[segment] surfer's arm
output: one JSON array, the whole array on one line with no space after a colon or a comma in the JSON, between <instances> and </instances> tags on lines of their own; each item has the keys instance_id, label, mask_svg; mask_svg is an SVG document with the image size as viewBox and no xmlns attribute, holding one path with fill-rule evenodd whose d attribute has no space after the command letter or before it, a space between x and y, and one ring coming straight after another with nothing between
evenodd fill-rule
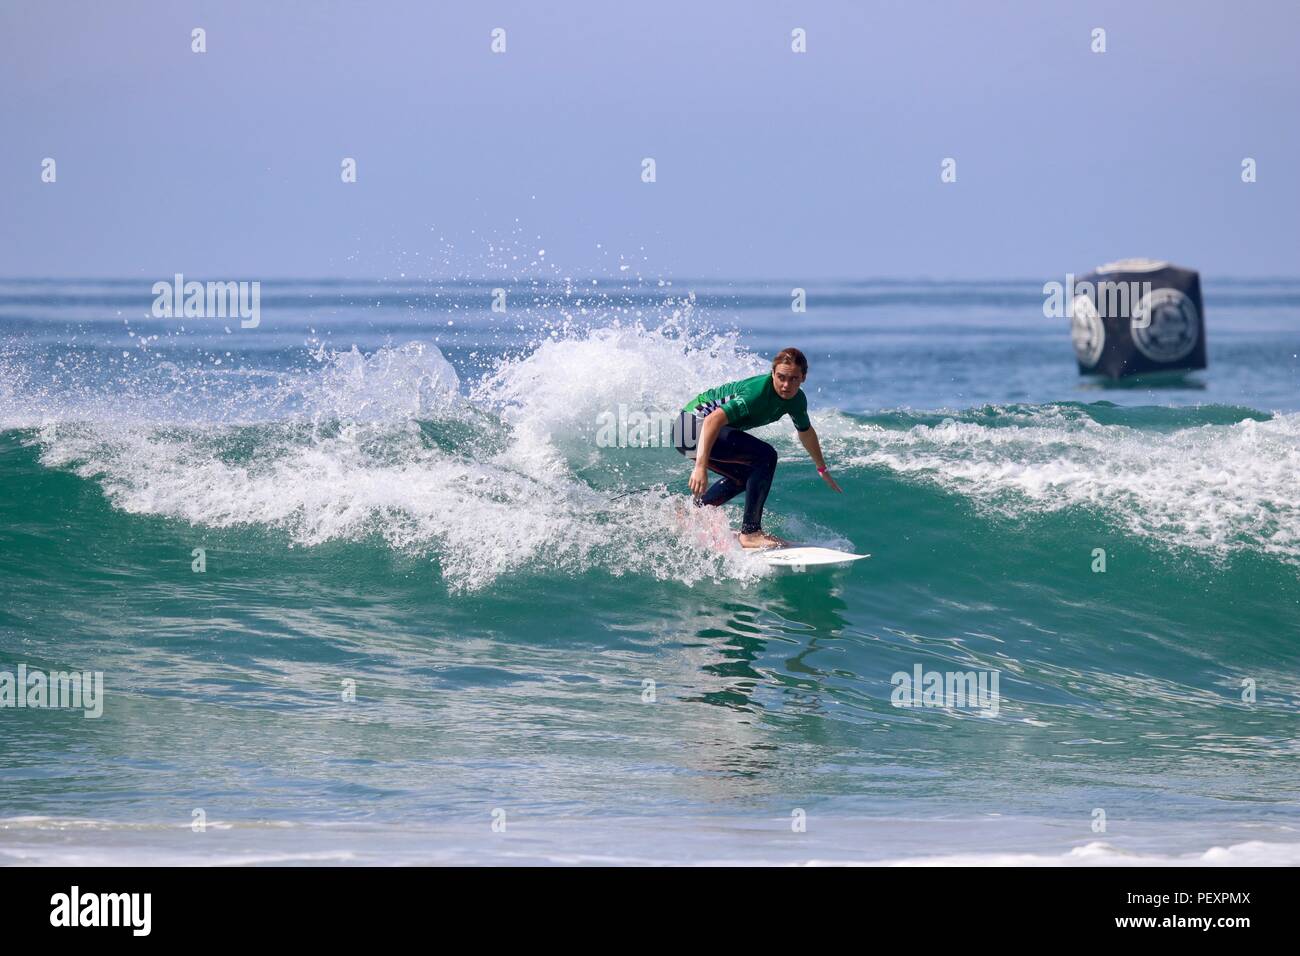
<instances>
[{"instance_id":1,"label":"surfer's arm","mask_svg":"<svg viewBox=\"0 0 1300 956\"><path fill-rule=\"evenodd\" d=\"M695 465L688 485L694 495L702 495L707 487L707 473L709 454L722 427L727 424L727 417L722 408L717 408L706 417L700 432L696 448Z\"/></svg>"},{"instance_id":2,"label":"surfer's arm","mask_svg":"<svg viewBox=\"0 0 1300 956\"><path fill-rule=\"evenodd\" d=\"M722 427L726 425L728 421L725 411L720 407L710 413L705 419L700 434L697 446L696 467L707 471L710 452Z\"/></svg>"},{"instance_id":3,"label":"surfer's arm","mask_svg":"<svg viewBox=\"0 0 1300 956\"><path fill-rule=\"evenodd\" d=\"M827 470L817 434L814 428L810 427L802 431L797 431L799 439L809 454L817 468L820 475L832 489L838 492L842 490Z\"/></svg>"}]
</instances>

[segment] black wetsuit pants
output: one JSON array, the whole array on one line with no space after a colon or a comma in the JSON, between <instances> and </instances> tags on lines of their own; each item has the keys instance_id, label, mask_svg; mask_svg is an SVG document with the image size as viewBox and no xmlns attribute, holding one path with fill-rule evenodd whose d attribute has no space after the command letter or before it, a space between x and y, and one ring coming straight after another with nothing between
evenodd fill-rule
<instances>
[{"instance_id":1,"label":"black wetsuit pants","mask_svg":"<svg viewBox=\"0 0 1300 956\"><path fill-rule=\"evenodd\" d=\"M743 492L746 496L741 532L748 533L760 531L763 510L777 464L777 452L770 444L729 425L723 425L709 453L708 468L722 476L695 502L700 505L721 505ZM674 445L680 453L691 459L696 458L696 447L703 423L688 412L683 412L674 426Z\"/></svg>"}]
</instances>

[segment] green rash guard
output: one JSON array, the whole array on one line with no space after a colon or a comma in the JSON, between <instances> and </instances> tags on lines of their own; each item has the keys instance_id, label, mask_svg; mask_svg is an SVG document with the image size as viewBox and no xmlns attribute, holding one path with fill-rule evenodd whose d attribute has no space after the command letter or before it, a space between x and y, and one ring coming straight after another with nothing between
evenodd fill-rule
<instances>
[{"instance_id":1,"label":"green rash guard","mask_svg":"<svg viewBox=\"0 0 1300 956\"><path fill-rule=\"evenodd\" d=\"M689 412L697 419L703 420L714 410L721 407L730 426L743 430L747 430L769 424L788 414L799 432L812 428L807 413L806 397L801 389L788 401L777 395L770 372L755 376L709 389L701 393L683 407L682 412Z\"/></svg>"}]
</instances>

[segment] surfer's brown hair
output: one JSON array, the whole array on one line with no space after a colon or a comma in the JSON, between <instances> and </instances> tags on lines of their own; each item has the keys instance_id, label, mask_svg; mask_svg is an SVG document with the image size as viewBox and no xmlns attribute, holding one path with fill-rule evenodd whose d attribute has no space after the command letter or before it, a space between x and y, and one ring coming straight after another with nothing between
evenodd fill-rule
<instances>
[{"instance_id":1,"label":"surfer's brown hair","mask_svg":"<svg viewBox=\"0 0 1300 956\"><path fill-rule=\"evenodd\" d=\"M772 369L784 364L792 364L799 368L805 379L808 371L808 362L805 356L799 349L791 347L784 349L776 355L772 363Z\"/></svg>"}]
</instances>

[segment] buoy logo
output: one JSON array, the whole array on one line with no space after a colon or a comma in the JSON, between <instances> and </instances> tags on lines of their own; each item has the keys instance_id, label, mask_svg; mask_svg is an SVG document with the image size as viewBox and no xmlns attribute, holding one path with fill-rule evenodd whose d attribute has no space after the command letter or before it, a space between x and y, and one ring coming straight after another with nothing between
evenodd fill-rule
<instances>
[{"instance_id":1,"label":"buoy logo","mask_svg":"<svg viewBox=\"0 0 1300 956\"><path fill-rule=\"evenodd\" d=\"M1175 288L1160 288L1142 297L1132 313L1131 333L1134 343L1142 354L1152 361L1163 363L1173 363L1185 358L1196 347L1199 336L1199 317L1197 308L1188 296Z\"/></svg>"},{"instance_id":2,"label":"buoy logo","mask_svg":"<svg viewBox=\"0 0 1300 956\"><path fill-rule=\"evenodd\" d=\"M1105 341L1104 325L1091 298L1086 295L1079 295L1073 300L1071 330L1072 340L1079 362L1086 367L1095 367L1101 356Z\"/></svg>"}]
</instances>

